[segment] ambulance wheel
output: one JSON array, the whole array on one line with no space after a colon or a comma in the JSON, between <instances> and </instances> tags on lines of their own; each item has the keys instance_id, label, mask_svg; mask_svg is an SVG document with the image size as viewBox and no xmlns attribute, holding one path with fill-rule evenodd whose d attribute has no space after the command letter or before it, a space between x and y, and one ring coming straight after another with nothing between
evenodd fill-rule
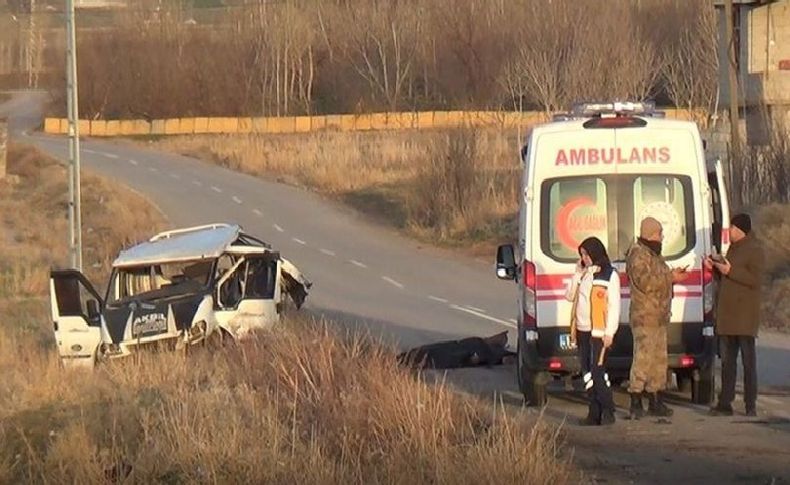
<instances>
[{"instance_id":1,"label":"ambulance wheel","mask_svg":"<svg viewBox=\"0 0 790 485\"><path fill-rule=\"evenodd\" d=\"M692 391L693 379L691 373L685 370L676 370L675 373L677 384L677 388L679 392L684 393L688 393Z\"/></svg>"},{"instance_id":2,"label":"ambulance wheel","mask_svg":"<svg viewBox=\"0 0 790 485\"><path fill-rule=\"evenodd\" d=\"M547 372L535 371L525 369L519 364L517 367L517 371L520 390L524 397L525 405L529 407L539 407L545 405L547 401L547 385L549 378Z\"/></svg>"},{"instance_id":3,"label":"ambulance wheel","mask_svg":"<svg viewBox=\"0 0 790 485\"><path fill-rule=\"evenodd\" d=\"M714 366L710 365L705 369L699 369L699 380L692 381L692 390L691 401L696 404L708 405L712 404L715 398L715 385Z\"/></svg>"}]
</instances>

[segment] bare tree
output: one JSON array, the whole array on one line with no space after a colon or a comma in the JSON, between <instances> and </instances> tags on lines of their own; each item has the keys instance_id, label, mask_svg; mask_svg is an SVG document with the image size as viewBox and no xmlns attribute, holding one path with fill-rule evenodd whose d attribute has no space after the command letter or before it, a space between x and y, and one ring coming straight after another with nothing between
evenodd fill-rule
<instances>
[{"instance_id":1,"label":"bare tree","mask_svg":"<svg viewBox=\"0 0 790 485\"><path fill-rule=\"evenodd\" d=\"M571 58L574 46L573 30L564 28L581 19L574 18L578 11L568 2L548 3L529 1L525 6L519 19L515 43L517 47L512 58L505 66L502 80L512 94L525 97L532 104L540 106L545 112L552 112L562 108L566 101L565 90L567 63Z\"/></svg>"},{"instance_id":2,"label":"bare tree","mask_svg":"<svg viewBox=\"0 0 790 485\"><path fill-rule=\"evenodd\" d=\"M413 74L413 69L418 40L422 25L422 17L416 7L402 7L396 2L371 2L364 4L356 4L345 7L342 16L346 20L343 24L347 31L344 53L347 60L356 73L367 82L374 96L385 102L389 110L396 111L401 104L404 90Z\"/></svg>"},{"instance_id":3,"label":"bare tree","mask_svg":"<svg viewBox=\"0 0 790 485\"><path fill-rule=\"evenodd\" d=\"M638 13L629 1L619 0L608 2L606 12L591 7L591 3L554 2L548 3L532 0L525 7L525 16L521 19L516 42L518 49L506 65L501 78L502 84L514 94L525 96L530 103L539 106L546 112L556 111L580 100L626 99L645 99L654 90L661 63L653 45L643 34L636 18Z\"/></svg>"},{"instance_id":4,"label":"bare tree","mask_svg":"<svg viewBox=\"0 0 790 485\"><path fill-rule=\"evenodd\" d=\"M669 25L674 27L663 40L663 74L666 92L675 105L693 112L697 108L703 108L706 114L713 110L716 93L718 70L718 58L717 47L718 41L717 22L715 10L711 2L706 0L676 3L674 16L678 22ZM699 119L698 122L705 122L707 119Z\"/></svg>"}]
</instances>

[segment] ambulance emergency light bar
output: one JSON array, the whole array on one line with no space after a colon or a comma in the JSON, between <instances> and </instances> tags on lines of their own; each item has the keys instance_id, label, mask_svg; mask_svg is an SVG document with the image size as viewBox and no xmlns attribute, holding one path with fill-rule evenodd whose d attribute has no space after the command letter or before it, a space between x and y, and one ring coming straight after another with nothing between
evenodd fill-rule
<instances>
[{"instance_id":1,"label":"ambulance emergency light bar","mask_svg":"<svg viewBox=\"0 0 790 485\"><path fill-rule=\"evenodd\" d=\"M558 114L554 116L554 121L559 121L568 120L576 118L584 118L614 116L625 115L634 115L656 117L664 117L664 112L655 110L655 104L653 101L631 102L625 102L617 101L604 103L595 102L577 103L573 105L570 113Z\"/></svg>"}]
</instances>

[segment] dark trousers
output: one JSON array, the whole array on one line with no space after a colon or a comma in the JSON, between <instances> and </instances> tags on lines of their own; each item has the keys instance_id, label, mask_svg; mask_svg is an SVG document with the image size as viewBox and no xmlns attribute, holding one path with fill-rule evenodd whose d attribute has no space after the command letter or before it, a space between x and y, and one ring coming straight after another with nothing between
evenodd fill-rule
<instances>
[{"instance_id":1,"label":"dark trousers","mask_svg":"<svg viewBox=\"0 0 790 485\"><path fill-rule=\"evenodd\" d=\"M603 339L592 337L591 332L577 331L577 340L584 387L589 397L589 417L600 422L602 412L614 413L615 407L611 388L604 361L603 365L598 365L600 355L603 350Z\"/></svg>"},{"instance_id":2,"label":"dark trousers","mask_svg":"<svg viewBox=\"0 0 790 485\"><path fill-rule=\"evenodd\" d=\"M719 336L720 353L722 361L722 387L719 399L719 406L727 408L731 407L735 396L735 390L737 375L737 357L740 350L744 371L744 399L747 411L756 409L757 387L756 352L755 338L750 336Z\"/></svg>"}]
</instances>

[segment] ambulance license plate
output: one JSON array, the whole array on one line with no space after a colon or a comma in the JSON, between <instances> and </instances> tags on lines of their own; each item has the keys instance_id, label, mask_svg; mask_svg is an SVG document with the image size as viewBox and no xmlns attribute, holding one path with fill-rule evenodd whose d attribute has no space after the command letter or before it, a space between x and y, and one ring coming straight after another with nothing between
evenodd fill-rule
<instances>
[{"instance_id":1,"label":"ambulance license plate","mask_svg":"<svg viewBox=\"0 0 790 485\"><path fill-rule=\"evenodd\" d=\"M575 348L576 346L571 340L571 335L566 333L559 335L559 345L560 349L565 350L570 350Z\"/></svg>"}]
</instances>

